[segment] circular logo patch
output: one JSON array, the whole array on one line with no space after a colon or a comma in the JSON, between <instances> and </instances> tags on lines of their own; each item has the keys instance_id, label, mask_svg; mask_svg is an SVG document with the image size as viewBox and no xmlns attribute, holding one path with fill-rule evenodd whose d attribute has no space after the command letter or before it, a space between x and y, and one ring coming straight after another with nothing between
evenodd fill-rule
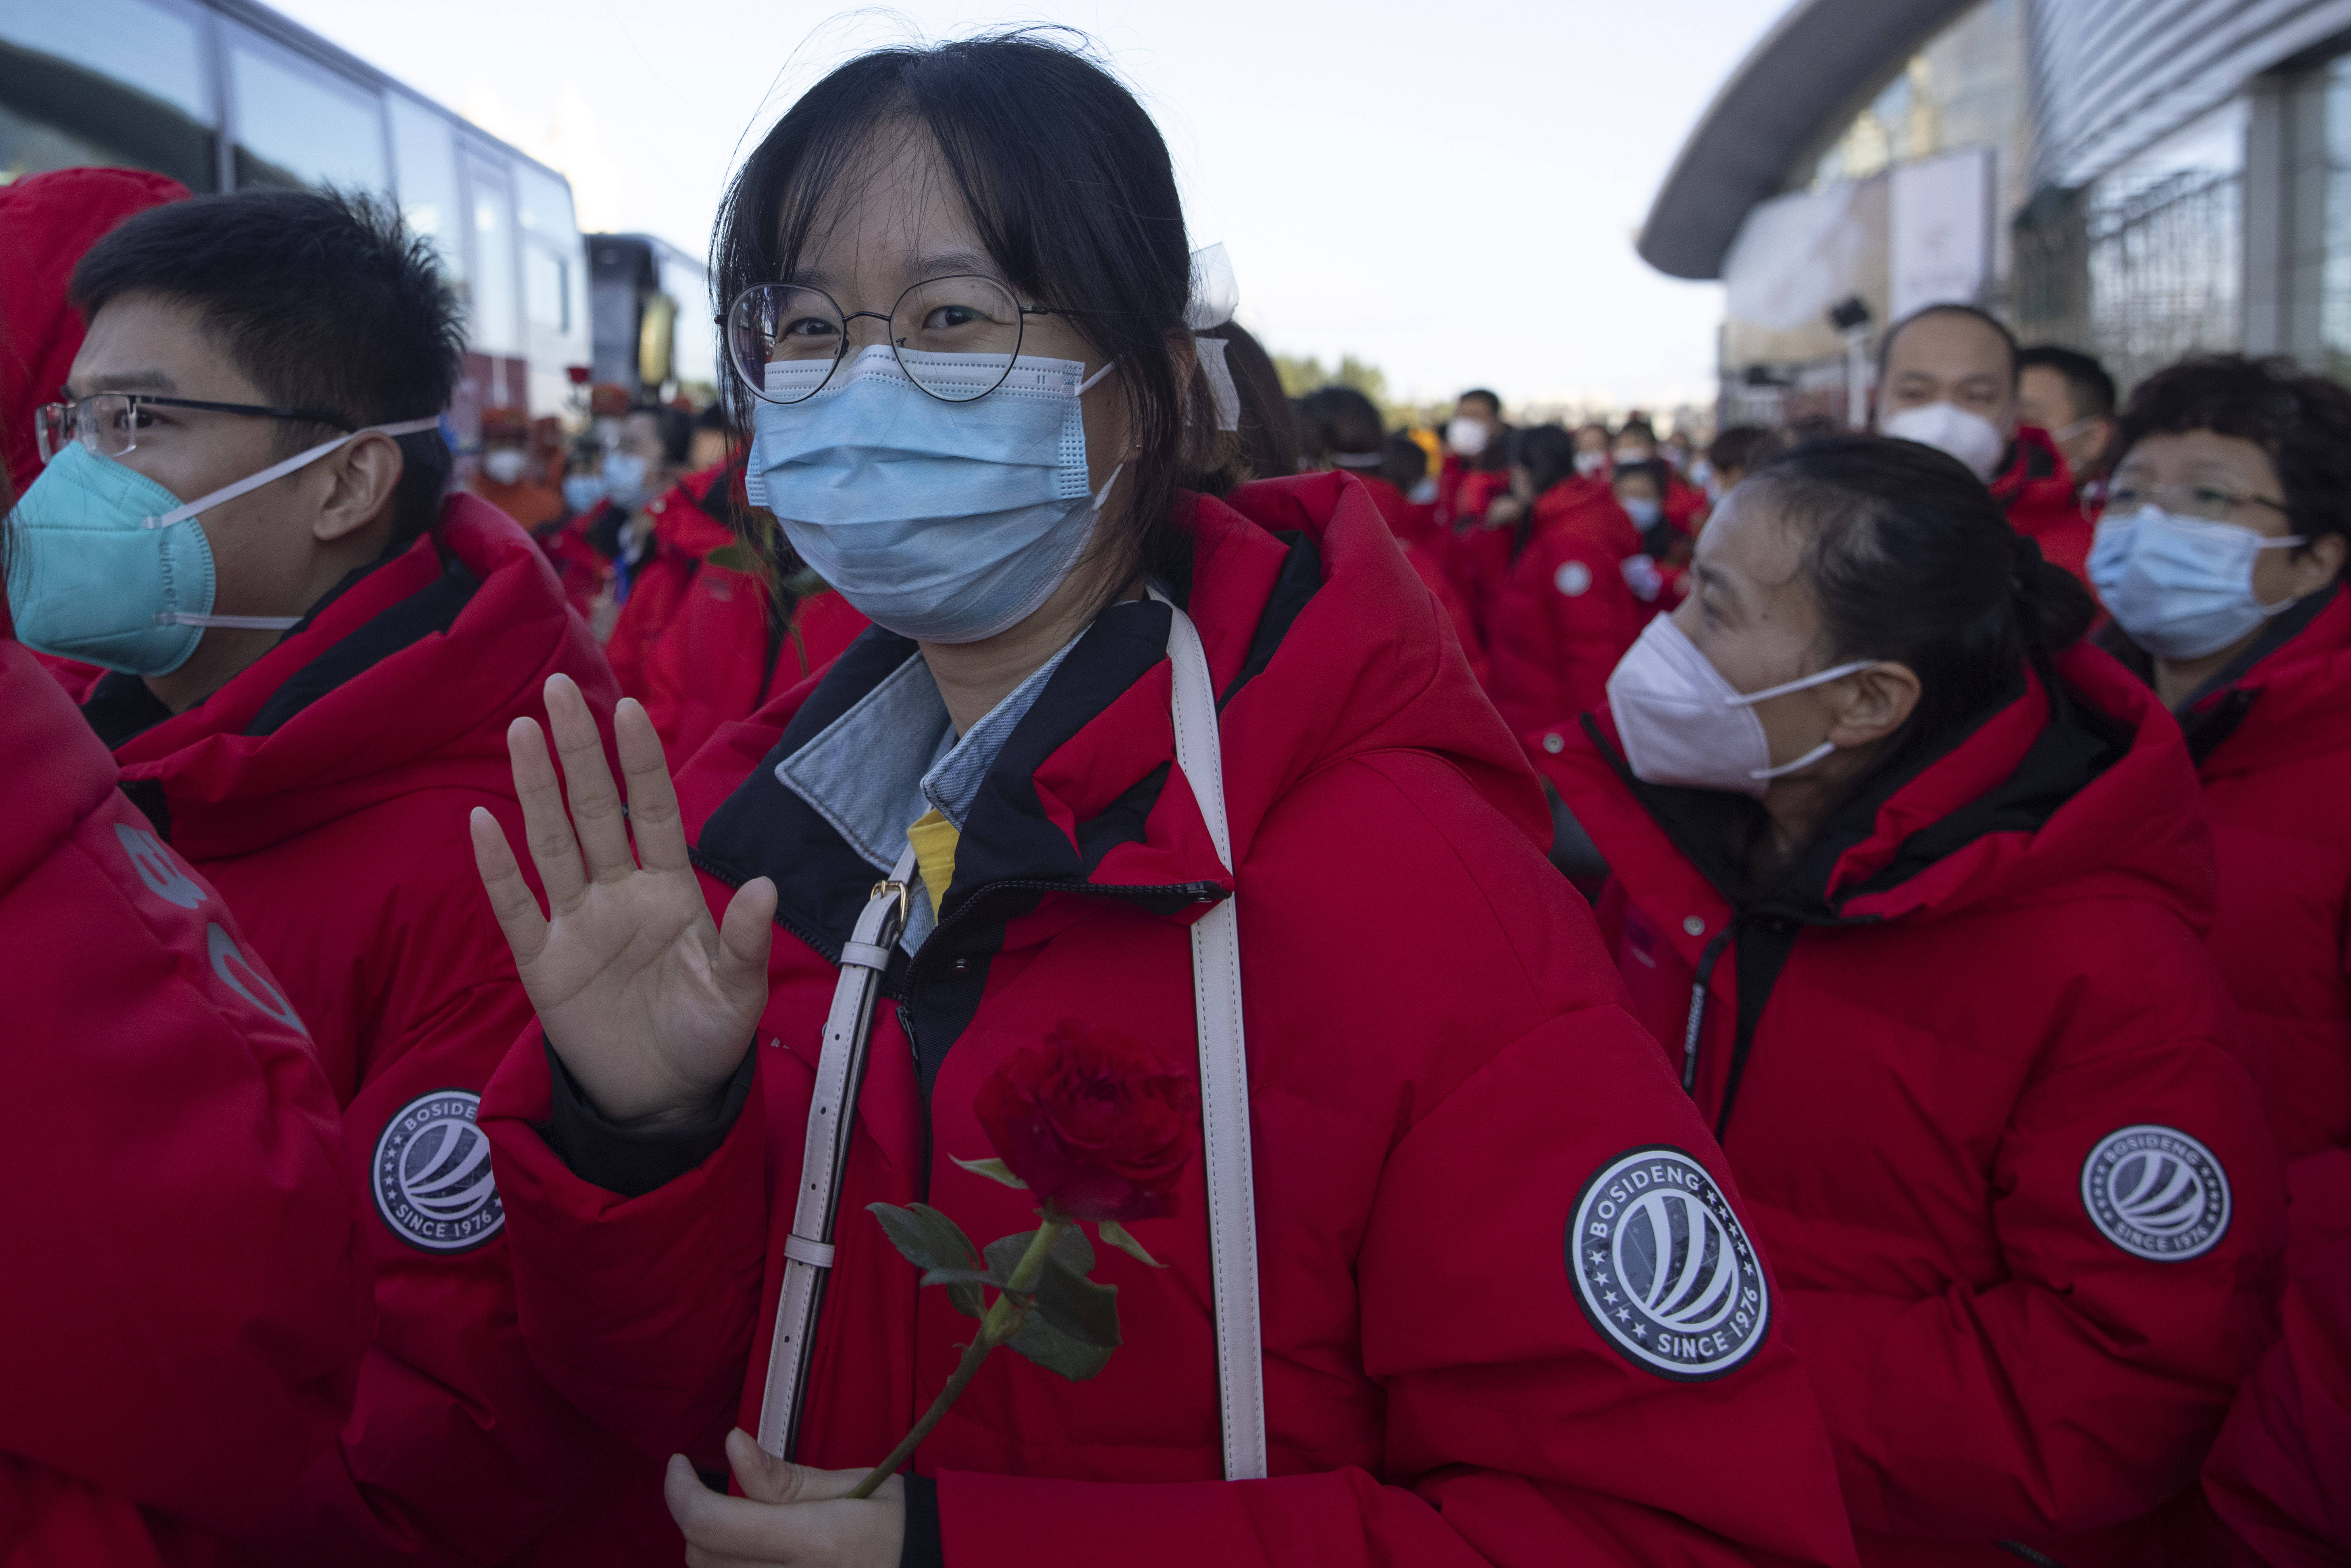
<instances>
[{"instance_id":1,"label":"circular logo patch","mask_svg":"<svg viewBox=\"0 0 2351 1568\"><path fill-rule=\"evenodd\" d=\"M1720 1376L1745 1362L1760 1345L1770 1316L1767 1284L1753 1249L1726 1197L1697 1159L1668 1145L1630 1151L1596 1171L1578 1198L1567 1240L1569 1270L1585 1313L1626 1358L1664 1376L1695 1380Z\"/></svg>"},{"instance_id":2,"label":"circular logo patch","mask_svg":"<svg viewBox=\"0 0 2351 1568\"><path fill-rule=\"evenodd\" d=\"M487 1135L477 1126L478 1094L446 1089L421 1096L401 1109L386 1124L376 1146L371 1170L374 1198L382 1219L401 1239L424 1250L447 1252L468 1250L488 1241L503 1226L503 1207L494 1182Z\"/></svg>"},{"instance_id":3,"label":"circular logo patch","mask_svg":"<svg viewBox=\"0 0 2351 1568\"><path fill-rule=\"evenodd\" d=\"M1580 596L1590 589L1593 580L1590 568L1581 561L1570 560L1560 566L1555 574L1555 588L1564 595L1572 597Z\"/></svg>"},{"instance_id":4,"label":"circular logo patch","mask_svg":"<svg viewBox=\"0 0 2351 1568\"><path fill-rule=\"evenodd\" d=\"M2085 1160L2082 1179L2084 1204L2094 1224L2111 1242L2135 1256L2157 1261L2178 1261L2199 1256L2216 1245L2228 1228L2232 1204L2225 1174L2212 1153L2198 1140L2171 1127L2144 1124L2120 1129L2100 1141Z\"/></svg>"}]
</instances>

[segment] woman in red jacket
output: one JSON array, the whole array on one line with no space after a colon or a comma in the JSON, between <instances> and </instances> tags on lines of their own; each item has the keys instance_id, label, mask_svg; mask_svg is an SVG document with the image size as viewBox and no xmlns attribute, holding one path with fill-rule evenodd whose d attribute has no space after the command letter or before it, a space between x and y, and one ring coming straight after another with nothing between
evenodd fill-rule
<instances>
[{"instance_id":1,"label":"woman in red jacket","mask_svg":"<svg viewBox=\"0 0 2351 1568\"><path fill-rule=\"evenodd\" d=\"M2261 1091L2293 1194L2287 1345L2272 1354L2214 1458L2213 1501L2241 1538L2287 1562L2262 1495L2322 1537L2351 1520L2351 1492L2315 1512L2300 1506L2351 1480L2334 1408L2351 1385L2325 1341L2350 1332L2351 1268L2341 1244L2351 1221L2351 846L2333 822L2351 788L2351 601L2341 586L2351 543L2351 392L2287 364L2230 356L2189 361L2153 375L2135 392L2117 434L2118 462L2087 569L2115 621L2103 638L2179 720L2199 776L2219 862L2219 901L2210 943L2238 1008L2237 1051Z\"/></svg>"},{"instance_id":2,"label":"woman in red jacket","mask_svg":"<svg viewBox=\"0 0 2351 1568\"><path fill-rule=\"evenodd\" d=\"M862 57L802 96L744 165L717 249L756 489L803 558L878 622L818 682L719 734L673 787L642 714L621 705L630 818L565 683L549 684L562 785L532 726L513 738L552 916L543 916L494 821L475 821L483 873L541 1010L488 1096L526 1334L540 1364L582 1407L672 1461L671 1502L697 1560L987 1568L1067 1556L1104 1564L1838 1562L1850 1553L1824 1441L1704 1130L1631 1019L1585 915L1541 858L1541 799L1361 488L1324 475L1264 481L1223 501L1175 489L1216 434L1185 324L1190 268L1165 146L1126 90L1081 56L1019 35ZM994 1071L1067 1022L1117 1030L1187 1086L1209 1041L1203 1107L1247 1142L1209 1141L1172 1215L1133 1227L1164 1270L1105 1252L1129 1345L1088 1382L993 1357L914 1459L871 1500L842 1497L946 1379L967 1326L862 1212L869 1202L935 1202L978 1237L1023 1227L1034 1202L956 1164L989 1149L973 1100ZM1615 1195L1661 1185L1640 1223L1671 1213L1677 1269L1641 1252L1635 1300L1613 1281L1635 1223ZM814 1069L870 1028L862 1095ZM717 1496L695 1473L730 1462L748 1499Z\"/></svg>"},{"instance_id":3,"label":"woman in red jacket","mask_svg":"<svg viewBox=\"0 0 2351 1568\"><path fill-rule=\"evenodd\" d=\"M2282 1185L2252 1086L2226 1051L2226 996L2199 937L2211 912L2210 846L2176 726L2111 660L2077 643L2094 612L2079 585L2015 535L1982 486L1954 459L1916 444L1857 435L1820 440L1766 465L1730 495L1698 539L1691 600L1652 624L1610 681L1608 709L1568 731L1551 771L1615 873L1601 913L1635 1002L1722 1144L1787 1290L1787 1324L1823 1400L1865 1563L2141 1563L2183 1494L2266 1328L2283 1239Z\"/></svg>"},{"instance_id":4,"label":"woman in red jacket","mask_svg":"<svg viewBox=\"0 0 2351 1568\"><path fill-rule=\"evenodd\" d=\"M118 770L68 695L9 632L0 609L0 946L5 1025L0 1031L0 1101L17 1109L0 1173L12 1196L0 1208L0 1253L10 1271L0 1309L0 1563L14 1564L207 1564L266 1517L334 1438L350 1406L371 1323L370 1269L336 1104L303 1026L212 886L160 840L117 788Z\"/></svg>"},{"instance_id":5,"label":"woman in red jacket","mask_svg":"<svg viewBox=\"0 0 2351 1568\"><path fill-rule=\"evenodd\" d=\"M1604 479L1577 473L1573 437L1557 426L1540 426L1514 433L1511 497L1495 505L1510 527L1501 532L1514 549L1487 617L1493 671L1489 689L1507 725L1523 739L1539 727L1562 726L1602 701L1605 680L1649 616L1657 591L1656 572L1633 524Z\"/></svg>"}]
</instances>

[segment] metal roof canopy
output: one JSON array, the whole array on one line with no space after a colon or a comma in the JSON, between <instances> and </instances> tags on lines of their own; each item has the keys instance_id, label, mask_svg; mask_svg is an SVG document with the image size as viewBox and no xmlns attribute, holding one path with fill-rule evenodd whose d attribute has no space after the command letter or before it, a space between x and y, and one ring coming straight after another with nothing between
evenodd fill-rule
<instances>
[{"instance_id":1,"label":"metal roof canopy","mask_svg":"<svg viewBox=\"0 0 2351 1568\"><path fill-rule=\"evenodd\" d=\"M1643 258L1667 276L1713 280L1750 208L1779 193L1790 163L1817 138L1828 118L1856 104L1860 96L1972 2L1969 0L1798 0L1732 73L1694 128L1658 192L1635 245Z\"/></svg>"}]
</instances>

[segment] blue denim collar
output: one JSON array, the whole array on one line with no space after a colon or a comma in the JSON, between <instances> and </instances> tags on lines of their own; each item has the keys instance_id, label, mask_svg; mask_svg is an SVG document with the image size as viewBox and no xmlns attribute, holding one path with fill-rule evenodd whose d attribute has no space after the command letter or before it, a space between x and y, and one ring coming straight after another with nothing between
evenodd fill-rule
<instances>
[{"instance_id":1,"label":"blue denim collar","mask_svg":"<svg viewBox=\"0 0 2351 1568\"><path fill-rule=\"evenodd\" d=\"M1012 733L1076 642L1072 638L958 738L929 668L918 652L811 739L775 765L775 777L824 819L859 855L886 873L907 846L906 828L934 808L960 831L986 777ZM914 951L935 925L928 898L913 899L902 945Z\"/></svg>"}]
</instances>

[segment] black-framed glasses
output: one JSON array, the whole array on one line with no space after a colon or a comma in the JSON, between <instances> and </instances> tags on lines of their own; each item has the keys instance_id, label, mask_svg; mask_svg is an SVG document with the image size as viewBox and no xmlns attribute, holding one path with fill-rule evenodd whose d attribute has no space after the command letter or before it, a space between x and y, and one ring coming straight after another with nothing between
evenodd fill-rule
<instances>
[{"instance_id":1,"label":"black-framed glasses","mask_svg":"<svg viewBox=\"0 0 2351 1568\"><path fill-rule=\"evenodd\" d=\"M2130 517L2150 505L2159 505L2173 515L2209 522L2222 522L2241 504L2263 505L2283 513L2288 510L2284 502L2251 492L2238 492L2212 484L2154 485L2130 480L2119 480L2109 483L2103 516L2118 518Z\"/></svg>"},{"instance_id":2,"label":"black-framed glasses","mask_svg":"<svg viewBox=\"0 0 2351 1568\"><path fill-rule=\"evenodd\" d=\"M787 405L806 401L823 387L848 351L848 324L862 317L883 321L896 362L918 388L943 401L961 403L985 396L1005 382L1019 351L1027 316L1057 314L1050 307L1023 306L1005 285L983 275L954 275L918 282L903 292L890 312L844 311L825 290L802 285L757 284L739 294L721 321L730 366L747 389L763 401Z\"/></svg>"},{"instance_id":3,"label":"black-framed glasses","mask_svg":"<svg viewBox=\"0 0 2351 1568\"><path fill-rule=\"evenodd\" d=\"M339 414L319 411L185 399L145 393L98 392L78 400L43 404L36 413L37 444L43 463L54 460L68 440L76 440L99 456L119 457L137 449L139 431L152 425L141 412L144 408L165 407L319 423L349 433L356 428Z\"/></svg>"}]
</instances>

